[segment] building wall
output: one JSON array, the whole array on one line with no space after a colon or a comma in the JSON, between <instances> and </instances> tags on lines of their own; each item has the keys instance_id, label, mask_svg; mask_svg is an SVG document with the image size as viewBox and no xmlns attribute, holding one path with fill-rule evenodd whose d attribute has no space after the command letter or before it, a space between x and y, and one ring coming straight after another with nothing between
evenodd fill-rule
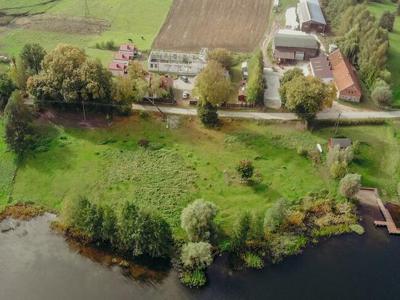
<instances>
[{"instance_id":1,"label":"building wall","mask_svg":"<svg viewBox=\"0 0 400 300\"><path fill-rule=\"evenodd\" d=\"M305 32L309 32L313 31L320 32L325 32L325 28L326 26L322 24L317 23L310 21L306 22L303 22L301 25L301 30Z\"/></svg>"},{"instance_id":2,"label":"building wall","mask_svg":"<svg viewBox=\"0 0 400 300\"><path fill-rule=\"evenodd\" d=\"M319 49L300 48L284 47L278 47L279 51L283 52L287 52L296 53L304 52L304 60L308 60L311 58L318 56L319 52ZM275 51L274 54L275 58L277 58L275 55Z\"/></svg>"},{"instance_id":3,"label":"building wall","mask_svg":"<svg viewBox=\"0 0 400 300\"><path fill-rule=\"evenodd\" d=\"M358 90L353 86L354 87L350 87L341 91L338 91L338 98L344 100L354 102L360 102L361 96Z\"/></svg>"},{"instance_id":4,"label":"building wall","mask_svg":"<svg viewBox=\"0 0 400 300\"><path fill-rule=\"evenodd\" d=\"M202 71L202 69L207 65L204 63L195 63L189 64L173 63L155 62L149 61L148 63L148 67L149 71L164 73L172 73L182 75L189 75L193 76L196 75Z\"/></svg>"}]
</instances>

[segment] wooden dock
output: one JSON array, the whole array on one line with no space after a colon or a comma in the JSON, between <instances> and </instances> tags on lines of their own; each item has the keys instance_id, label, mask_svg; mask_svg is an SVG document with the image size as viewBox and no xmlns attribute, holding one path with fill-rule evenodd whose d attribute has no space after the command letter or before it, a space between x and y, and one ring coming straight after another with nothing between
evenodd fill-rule
<instances>
[{"instance_id":1,"label":"wooden dock","mask_svg":"<svg viewBox=\"0 0 400 300\"><path fill-rule=\"evenodd\" d=\"M391 234L400 234L400 230L396 225L389 211L385 206L379 196L378 191L377 189L373 188L362 188L362 191L367 191L373 193L374 193L374 198L385 220L383 221L374 221L375 226L386 227L390 235Z\"/></svg>"}]
</instances>

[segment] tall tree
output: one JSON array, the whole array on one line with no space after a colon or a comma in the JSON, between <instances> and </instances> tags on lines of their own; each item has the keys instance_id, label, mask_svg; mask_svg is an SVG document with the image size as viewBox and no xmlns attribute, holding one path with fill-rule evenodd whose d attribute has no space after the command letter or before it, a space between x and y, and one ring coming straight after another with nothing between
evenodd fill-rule
<instances>
[{"instance_id":1,"label":"tall tree","mask_svg":"<svg viewBox=\"0 0 400 300\"><path fill-rule=\"evenodd\" d=\"M225 71L221 65L221 64L215 61L211 60L204 69L199 75L196 81L195 89L200 99L201 104L209 103L215 106L224 102L228 100L231 94L232 90L230 79L226 77Z\"/></svg>"},{"instance_id":2,"label":"tall tree","mask_svg":"<svg viewBox=\"0 0 400 300\"><path fill-rule=\"evenodd\" d=\"M14 91L11 96L5 108L4 114L5 116L5 140L9 148L13 151L19 156L23 156L26 152L33 148L35 139L35 132L32 123L33 119L31 113L23 101L20 91Z\"/></svg>"},{"instance_id":3,"label":"tall tree","mask_svg":"<svg viewBox=\"0 0 400 300\"><path fill-rule=\"evenodd\" d=\"M214 120L214 117L207 117L206 115L210 113L214 115L217 106L222 103L228 100L231 94L232 90L230 79L226 77L225 71L221 64L215 61L211 60L207 65L204 70L200 73L196 81L195 87L195 91L199 98L199 108L198 113L201 118L202 122L207 126L212 126L217 124L211 123L204 123L205 120ZM211 105L214 109L209 109Z\"/></svg>"},{"instance_id":4,"label":"tall tree","mask_svg":"<svg viewBox=\"0 0 400 300\"><path fill-rule=\"evenodd\" d=\"M43 47L36 43L32 43L34 44L25 44L25 45L22 50L20 55L22 62L30 73L33 74L38 74L41 70L42 69L41 64L46 54L46 52Z\"/></svg>"},{"instance_id":5,"label":"tall tree","mask_svg":"<svg viewBox=\"0 0 400 300\"><path fill-rule=\"evenodd\" d=\"M314 119L317 113L325 106L330 107L332 104L333 100L336 96L336 91L333 85L324 84L322 81L313 77L298 76L284 84L285 94L286 100L285 107L299 116L302 119L306 121L310 121Z\"/></svg>"},{"instance_id":6,"label":"tall tree","mask_svg":"<svg viewBox=\"0 0 400 300\"><path fill-rule=\"evenodd\" d=\"M232 53L228 50L223 48L218 48L211 50L208 54L208 59L209 61L212 60L219 62L222 66L224 68L229 71L230 71L231 67L232 67L233 63Z\"/></svg>"},{"instance_id":7,"label":"tall tree","mask_svg":"<svg viewBox=\"0 0 400 300\"><path fill-rule=\"evenodd\" d=\"M27 87L27 81L29 77L26 67L23 63L20 58L16 59L13 59L12 62L10 72L10 76L14 83L17 88L22 91L26 91Z\"/></svg>"}]
</instances>

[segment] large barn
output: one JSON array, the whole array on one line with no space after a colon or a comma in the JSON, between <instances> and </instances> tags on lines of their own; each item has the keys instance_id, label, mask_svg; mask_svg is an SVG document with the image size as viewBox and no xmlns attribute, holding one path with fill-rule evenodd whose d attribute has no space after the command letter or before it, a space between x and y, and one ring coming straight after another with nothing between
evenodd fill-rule
<instances>
[{"instance_id":1,"label":"large barn","mask_svg":"<svg viewBox=\"0 0 400 300\"><path fill-rule=\"evenodd\" d=\"M314 36L300 31L288 30L279 30L276 34L273 41L273 52L274 58L280 61L280 62L309 60L310 58L318 56L320 46L318 42Z\"/></svg>"},{"instance_id":2,"label":"large barn","mask_svg":"<svg viewBox=\"0 0 400 300\"><path fill-rule=\"evenodd\" d=\"M297 13L299 18L300 28L302 31L309 32L313 31L318 32L325 32L326 28L326 21L324 17L323 13L318 0L300 0L297 7Z\"/></svg>"}]
</instances>

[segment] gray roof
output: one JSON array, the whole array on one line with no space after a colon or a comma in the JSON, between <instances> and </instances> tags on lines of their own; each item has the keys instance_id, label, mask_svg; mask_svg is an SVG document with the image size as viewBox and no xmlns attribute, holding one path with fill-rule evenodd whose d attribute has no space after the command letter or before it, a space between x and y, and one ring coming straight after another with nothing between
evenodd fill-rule
<instances>
[{"instance_id":1,"label":"gray roof","mask_svg":"<svg viewBox=\"0 0 400 300\"><path fill-rule=\"evenodd\" d=\"M276 33L274 39L274 47L281 47L302 48L319 49L319 45L317 41L314 36L297 31L287 30L281 30Z\"/></svg>"},{"instance_id":2,"label":"gray roof","mask_svg":"<svg viewBox=\"0 0 400 300\"><path fill-rule=\"evenodd\" d=\"M330 146L331 145L333 147L338 146L342 149L344 149L350 147L352 144L352 140L348 138L331 138Z\"/></svg>"},{"instance_id":3,"label":"gray roof","mask_svg":"<svg viewBox=\"0 0 400 300\"><path fill-rule=\"evenodd\" d=\"M300 23L311 21L321 24L326 25L326 21L319 3L318 0L300 0L299 4L298 5L298 12Z\"/></svg>"},{"instance_id":4,"label":"gray roof","mask_svg":"<svg viewBox=\"0 0 400 300\"><path fill-rule=\"evenodd\" d=\"M333 79L333 74L331 66L327 56L325 54L321 54L320 56L314 58L310 58L310 64L311 70L314 76L321 79Z\"/></svg>"}]
</instances>

